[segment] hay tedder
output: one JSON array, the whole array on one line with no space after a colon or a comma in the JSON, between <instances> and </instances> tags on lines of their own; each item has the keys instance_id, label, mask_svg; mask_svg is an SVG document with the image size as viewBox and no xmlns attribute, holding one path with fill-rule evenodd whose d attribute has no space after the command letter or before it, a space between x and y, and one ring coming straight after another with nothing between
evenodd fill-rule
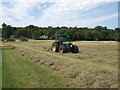
<instances>
[{"instance_id":1,"label":"hay tedder","mask_svg":"<svg viewBox=\"0 0 120 90\"><path fill-rule=\"evenodd\" d=\"M66 53L68 52L77 53L79 52L78 46L77 45L73 45L72 43L68 41L68 37L67 34L61 33L59 33L59 34L55 36L55 42L52 43L52 45L51 50L55 52Z\"/></svg>"}]
</instances>

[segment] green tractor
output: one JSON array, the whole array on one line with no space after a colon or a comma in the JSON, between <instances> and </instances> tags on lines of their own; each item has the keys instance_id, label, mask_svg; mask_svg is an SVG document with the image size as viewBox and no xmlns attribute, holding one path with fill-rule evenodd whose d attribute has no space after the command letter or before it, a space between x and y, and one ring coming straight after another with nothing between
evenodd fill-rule
<instances>
[{"instance_id":1,"label":"green tractor","mask_svg":"<svg viewBox=\"0 0 120 90\"><path fill-rule=\"evenodd\" d=\"M55 36L55 42L52 43L52 45L51 50L55 52L65 53L69 52L78 53L79 50L77 45L73 45L72 43L68 41L68 37L67 34L59 33L59 34Z\"/></svg>"}]
</instances>

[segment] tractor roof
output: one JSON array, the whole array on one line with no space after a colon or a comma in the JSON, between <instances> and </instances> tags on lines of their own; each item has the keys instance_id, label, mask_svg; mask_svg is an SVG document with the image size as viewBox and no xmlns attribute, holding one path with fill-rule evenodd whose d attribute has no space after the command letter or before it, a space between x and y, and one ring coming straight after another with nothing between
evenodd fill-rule
<instances>
[{"instance_id":1,"label":"tractor roof","mask_svg":"<svg viewBox=\"0 0 120 90\"><path fill-rule=\"evenodd\" d=\"M67 34L61 33L60 33L55 36L62 36L60 35L67 36Z\"/></svg>"}]
</instances>

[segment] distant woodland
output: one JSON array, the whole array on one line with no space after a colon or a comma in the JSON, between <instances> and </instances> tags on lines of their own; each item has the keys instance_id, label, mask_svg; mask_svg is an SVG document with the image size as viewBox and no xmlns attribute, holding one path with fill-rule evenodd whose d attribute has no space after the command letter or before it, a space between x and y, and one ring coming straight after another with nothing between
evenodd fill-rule
<instances>
[{"instance_id":1,"label":"distant woodland","mask_svg":"<svg viewBox=\"0 0 120 90\"><path fill-rule=\"evenodd\" d=\"M41 39L52 40L56 38L54 36L59 33L63 33L68 34L70 42L71 41L81 40L88 41L120 41L120 28L110 29L106 28L108 27L98 26L94 27L96 28L80 27L64 27L66 26L58 27L54 27L50 26L46 27L40 27L32 25L31 25L24 27L13 27L10 25L8 25L4 23L2 25L2 32L0 31L2 34L2 38L4 39L17 38L26 37L24 38L39 40Z\"/></svg>"}]
</instances>

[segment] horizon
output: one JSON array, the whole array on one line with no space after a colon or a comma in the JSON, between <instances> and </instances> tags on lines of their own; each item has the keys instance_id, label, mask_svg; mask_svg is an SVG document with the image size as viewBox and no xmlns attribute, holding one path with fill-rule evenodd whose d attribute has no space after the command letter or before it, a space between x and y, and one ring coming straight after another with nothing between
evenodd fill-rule
<instances>
[{"instance_id":1,"label":"horizon","mask_svg":"<svg viewBox=\"0 0 120 90\"><path fill-rule=\"evenodd\" d=\"M47 28L50 27L55 28L59 27L59 28L63 27L70 28L76 28L74 27L80 28L84 28L93 29L98 26L92 27L84 27L78 26L80 27L76 26L69 26L71 27L65 26L42 26L32 25L35 26L43 28ZM9 24L5 23L6 25L10 25L11 27L22 28L26 27L31 25L32 24L25 26L12 26ZM107 27L107 29L111 29L115 30L115 28L120 28L118 27L113 28L109 28L106 26L100 26L103 27ZM3 28L1 27L0 27L1 30ZM1 24L1 26L2 26L2 25Z\"/></svg>"}]
</instances>

